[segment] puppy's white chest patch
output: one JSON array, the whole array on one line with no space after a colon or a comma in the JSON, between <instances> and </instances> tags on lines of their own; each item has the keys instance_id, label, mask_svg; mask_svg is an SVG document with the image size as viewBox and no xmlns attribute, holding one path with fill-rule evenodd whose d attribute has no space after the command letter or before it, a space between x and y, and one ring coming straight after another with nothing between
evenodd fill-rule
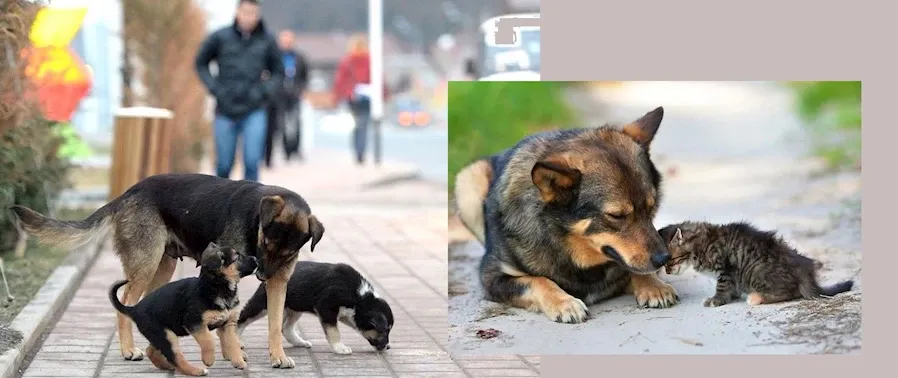
<instances>
[{"instance_id":1,"label":"puppy's white chest patch","mask_svg":"<svg viewBox=\"0 0 898 378\"><path fill-rule=\"evenodd\" d=\"M340 307L338 314L338 320L343 323L352 328L355 329L357 328L354 320L355 310L352 308Z\"/></svg>"}]
</instances>

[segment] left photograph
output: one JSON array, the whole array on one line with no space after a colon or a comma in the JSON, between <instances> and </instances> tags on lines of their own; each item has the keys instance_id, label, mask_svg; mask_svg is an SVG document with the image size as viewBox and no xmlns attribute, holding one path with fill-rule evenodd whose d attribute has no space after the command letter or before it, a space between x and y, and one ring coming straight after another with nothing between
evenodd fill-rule
<instances>
[{"instance_id":1,"label":"left photograph","mask_svg":"<svg viewBox=\"0 0 898 378\"><path fill-rule=\"evenodd\" d=\"M4 211L0 217L0 270L5 298L0 311L0 369L4 377L106 377L215 376L219 377L354 376L375 377L478 376L447 352L447 183L446 72L464 66L462 61L433 62L426 56L442 35L462 32L443 15L433 20L423 9L434 4L407 5L394 1L177 1L105 1L1 2L0 24L15 26L0 36L0 47L12 63L0 65L0 186Z\"/></svg>"}]
</instances>

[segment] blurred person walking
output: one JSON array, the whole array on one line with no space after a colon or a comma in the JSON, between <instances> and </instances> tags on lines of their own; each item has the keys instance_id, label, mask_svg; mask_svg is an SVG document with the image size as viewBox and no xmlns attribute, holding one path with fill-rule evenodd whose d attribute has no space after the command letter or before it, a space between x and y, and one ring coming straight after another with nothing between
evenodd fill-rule
<instances>
[{"instance_id":1,"label":"blurred person walking","mask_svg":"<svg viewBox=\"0 0 898 378\"><path fill-rule=\"evenodd\" d=\"M263 157L267 130L267 104L274 100L284 78L284 68L281 54L274 37L267 32L261 18L261 8L258 0L239 0L234 23L212 33L202 44L197 54L195 62L198 75L216 101L214 128L216 159L216 174L221 177L229 178L234 163L238 138L242 135L243 143L244 179L259 181L259 164ZM218 64L218 75L212 76L209 65L214 61ZM263 81L263 74L267 71L269 79Z\"/></svg>"},{"instance_id":2,"label":"blurred person walking","mask_svg":"<svg viewBox=\"0 0 898 378\"><path fill-rule=\"evenodd\" d=\"M302 128L301 119L301 101L309 79L309 70L306 57L295 47L295 34L289 30L282 30L278 36L278 43L285 72L283 83L280 87L275 100L270 103L268 109L268 130L266 138L265 163L269 169L272 165L272 154L275 136L279 133L281 134L286 158L288 160L295 155L301 160L303 159L300 149Z\"/></svg>"},{"instance_id":3,"label":"blurred person walking","mask_svg":"<svg viewBox=\"0 0 898 378\"><path fill-rule=\"evenodd\" d=\"M356 35L349 39L347 54L343 56L339 62L335 75L333 90L333 96L336 104L346 102L351 110L355 123L352 140L357 162L360 165L364 164L369 130L368 126L370 122L370 76L370 58L366 35ZM386 84L382 89L386 100L387 95Z\"/></svg>"}]
</instances>

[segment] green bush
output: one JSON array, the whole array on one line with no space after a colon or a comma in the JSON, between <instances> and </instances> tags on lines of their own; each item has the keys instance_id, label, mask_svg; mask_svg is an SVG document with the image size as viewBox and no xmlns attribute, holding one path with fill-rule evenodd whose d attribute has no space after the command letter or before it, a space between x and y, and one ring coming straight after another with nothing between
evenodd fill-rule
<instances>
[{"instance_id":1,"label":"green bush","mask_svg":"<svg viewBox=\"0 0 898 378\"><path fill-rule=\"evenodd\" d=\"M861 81L822 81L820 82L792 82L788 84L796 92L797 106L797 113L805 123L812 139L814 153L824 159L831 169L860 168L861 146Z\"/></svg>"},{"instance_id":2,"label":"green bush","mask_svg":"<svg viewBox=\"0 0 898 378\"><path fill-rule=\"evenodd\" d=\"M6 130L0 138L0 210L0 247L0 251L10 251L16 243L17 235L11 221L11 213L7 210L9 206L16 204L27 206L44 213L50 208L48 201L56 197L60 191L68 185L67 180L68 161L59 157L58 148L63 141L57 129L65 126L51 121L38 118L24 121L21 125Z\"/></svg>"},{"instance_id":3,"label":"green bush","mask_svg":"<svg viewBox=\"0 0 898 378\"><path fill-rule=\"evenodd\" d=\"M457 172L472 161L498 152L511 146L525 136L543 130L569 126L576 123L576 115L564 98L565 83L545 82L490 82L466 81L464 82L450 82L448 88L448 163L450 187L454 187L454 179Z\"/></svg>"}]
</instances>

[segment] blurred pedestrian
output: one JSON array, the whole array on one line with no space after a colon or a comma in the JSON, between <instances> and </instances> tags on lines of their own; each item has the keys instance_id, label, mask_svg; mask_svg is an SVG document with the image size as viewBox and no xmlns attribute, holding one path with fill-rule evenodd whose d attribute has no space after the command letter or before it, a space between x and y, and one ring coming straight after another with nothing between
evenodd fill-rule
<instances>
[{"instance_id":1,"label":"blurred pedestrian","mask_svg":"<svg viewBox=\"0 0 898 378\"><path fill-rule=\"evenodd\" d=\"M367 38L363 35L357 35L350 38L347 54L342 57L337 67L333 89L333 94L336 104L347 102L355 120L352 140L356 159L358 164L364 164L368 135L368 126L370 122L370 96L371 92L370 83L370 56L368 51ZM384 99L388 95L385 84L383 89Z\"/></svg>"},{"instance_id":2,"label":"blurred pedestrian","mask_svg":"<svg viewBox=\"0 0 898 378\"><path fill-rule=\"evenodd\" d=\"M238 138L242 135L243 143L242 150L245 180L259 181L259 165L264 153L267 128L267 104L275 98L284 77L284 68L281 55L274 37L267 32L261 18L261 8L258 0L239 0L234 23L212 33L202 44L196 57L196 69L201 80L216 100L214 130L217 176L229 178L234 163ZM218 74L213 77L208 66L213 60L218 64ZM263 81L263 75L266 71L269 79Z\"/></svg>"},{"instance_id":3,"label":"blurred pedestrian","mask_svg":"<svg viewBox=\"0 0 898 378\"><path fill-rule=\"evenodd\" d=\"M265 161L268 168L272 166L272 153L275 136L279 133L281 134L286 158L288 160L295 155L301 160L303 158L300 149L302 128L301 121L301 101L308 82L309 70L306 57L295 47L295 34L289 30L282 30L278 36L278 43L285 72L283 83L275 100L269 104L268 113L268 130L266 140Z\"/></svg>"}]
</instances>

